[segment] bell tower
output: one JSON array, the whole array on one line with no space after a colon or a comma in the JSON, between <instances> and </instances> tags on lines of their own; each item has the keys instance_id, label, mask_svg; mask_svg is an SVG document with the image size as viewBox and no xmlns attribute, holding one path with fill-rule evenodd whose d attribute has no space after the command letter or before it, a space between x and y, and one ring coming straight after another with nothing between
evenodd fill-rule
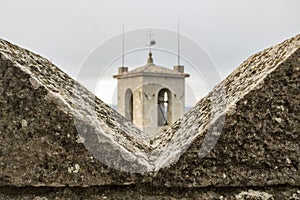
<instances>
[{"instance_id":1,"label":"bell tower","mask_svg":"<svg viewBox=\"0 0 300 200\"><path fill-rule=\"evenodd\" d=\"M185 108L185 78L189 77L189 74L184 73L184 66L178 65L171 69L156 65L150 50L146 65L138 67L129 71L127 67L119 67L118 74L112 76L118 80L118 112L122 114L127 119L131 121L139 128L150 135L155 135L160 129L173 123L184 114Z\"/></svg>"}]
</instances>

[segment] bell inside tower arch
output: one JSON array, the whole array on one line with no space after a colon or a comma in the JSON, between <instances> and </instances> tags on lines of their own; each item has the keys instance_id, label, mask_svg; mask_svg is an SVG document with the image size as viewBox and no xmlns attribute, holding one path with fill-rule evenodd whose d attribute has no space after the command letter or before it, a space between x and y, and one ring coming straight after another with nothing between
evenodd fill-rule
<instances>
[{"instance_id":1,"label":"bell inside tower arch","mask_svg":"<svg viewBox=\"0 0 300 200\"><path fill-rule=\"evenodd\" d=\"M162 126L169 125L171 122L171 102L171 91L165 88L163 89L161 89L158 94L158 101L157 112L158 116L157 118L158 122L158 126Z\"/></svg>"}]
</instances>

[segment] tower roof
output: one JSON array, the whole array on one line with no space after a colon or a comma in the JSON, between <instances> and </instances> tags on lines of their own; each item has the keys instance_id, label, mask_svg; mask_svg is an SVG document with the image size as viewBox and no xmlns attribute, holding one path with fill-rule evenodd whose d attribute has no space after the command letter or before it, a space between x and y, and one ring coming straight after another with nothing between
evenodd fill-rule
<instances>
[{"instance_id":1,"label":"tower roof","mask_svg":"<svg viewBox=\"0 0 300 200\"><path fill-rule=\"evenodd\" d=\"M149 56L147 60L147 64L136 68L130 71L123 72L123 73L112 76L115 78L127 77L134 76L143 75L162 76L189 77L189 74L185 73L182 73L176 70L171 69L156 65L153 61L152 54L153 53L149 52Z\"/></svg>"}]
</instances>

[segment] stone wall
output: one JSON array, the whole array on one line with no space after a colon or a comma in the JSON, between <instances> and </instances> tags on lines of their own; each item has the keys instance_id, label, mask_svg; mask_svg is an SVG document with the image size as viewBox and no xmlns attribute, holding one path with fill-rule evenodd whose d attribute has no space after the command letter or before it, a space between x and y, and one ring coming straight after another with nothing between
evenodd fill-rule
<instances>
[{"instance_id":1,"label":"stone wall","mask_svg":"<svg viewBox=\"0 0 300 200\"><path fill-rule=\"evenodd\" d=\"M0 199L300 199L300 143L299 133L300 127L299 118L300 108L299 104L300 66L300 34L280 44L253 55L217 86L192 109L166 130L162 130L154 140L150 141L145 134L46 59L0 39L0 183Z\"/></svg>"}]
</instances>

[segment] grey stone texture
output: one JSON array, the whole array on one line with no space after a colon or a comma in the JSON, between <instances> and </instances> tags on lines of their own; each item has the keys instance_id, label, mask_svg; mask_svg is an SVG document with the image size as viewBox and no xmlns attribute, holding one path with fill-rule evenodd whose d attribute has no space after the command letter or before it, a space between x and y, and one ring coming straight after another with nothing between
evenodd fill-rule
<instances>
[{"instance_id":1,"label":"grey stone texture","mask_svg":"<svg viewBox=\"0 0 300 200\"><path fill-rule=\"evenodd\" d=\"M174 124L164 133L157 137L156 142L153 146L154 152L160 154L167 154L159 160L170 160L169 152L187 148L180 156L173 156L171 166L158 171L154 184L175 187L183 186L187 187L228 186L253 186L286 185L299 186L300 182L300 125L299 121L300 103L300 35L295 37L280 44L253 55L217 86L181 119ZM218 135L219 137L217 144L205 158L199 159L199 153L204 154ZM187 142L191 136L195 137L191 143ZM213 101L219 103L209 103ZM209 139L205 138L209 134Z\"/></svg>"},{"instance_id":2,"label":"grey stone texture","mask_svg":"<svg viewBox=\"0 0 300 200\"><path fill-rule=\"evenodd\" d=\"M300 34L281 43L258 53L250 57L188 112L166 130L162 130L154 140L150 141L145 134L46 59L0 39L0 199L300 199L300 193L300 116Z\"/></svg>"}]
</instances>

